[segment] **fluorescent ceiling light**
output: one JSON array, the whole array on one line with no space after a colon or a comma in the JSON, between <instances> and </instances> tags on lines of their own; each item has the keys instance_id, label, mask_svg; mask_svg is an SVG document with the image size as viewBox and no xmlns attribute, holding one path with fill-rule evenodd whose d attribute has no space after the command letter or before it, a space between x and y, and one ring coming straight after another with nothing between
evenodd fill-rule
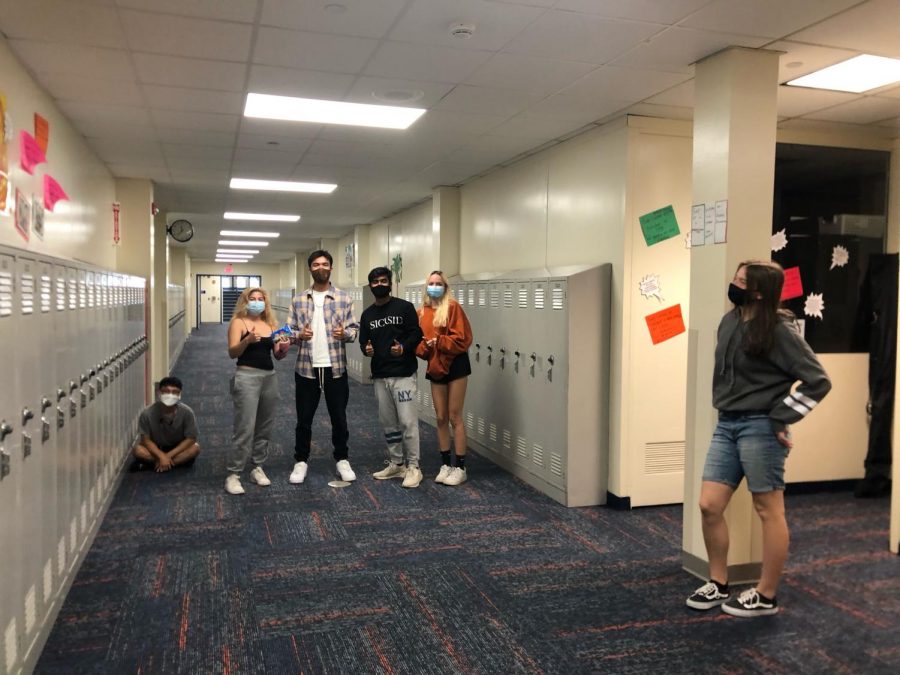
<instances>
[{"instance_id":1,"label":"fluorescent ceiling light","mask_svg":"<svg viewBox=\"0 0 900 675\"><path fill-rule=\"evenodd\" d=\"M227 220L243 220L289 222L296 222L300 220L301 216L288 214L261 214L232 212L224 212L223 217Z\"/></svg>"},{"instance_id":2,"label":"fluorescent ceiling light","mask_svg":"<svg viewBox=\"0 0 900 675\"><path fill-rule=\"evenodd\" d=\"M859 93L867 91L900 81L900 60L864 54L787 82L786 85Z\"/></svg>"},{"instance_id":3,"label":"fluorescent ceiling light","mask_svg":"<svg viewBox=\"0 0 900 675\"><path fill-rule=\"evenodd\" d=\"M274 232L263 232L241 231L223 230L219 232L221 236L255 237L272 238L276 238L280 236L280 233Z\"/></svg>"},{"instance_id":4,"label":"fluorescent ceiling light","mask_svg":"<svg viewBox=\"0 0 900 675\"><path fill-rule=\"evenodd\" d=\"M217 250L217 254L222 254L231 255L235 254L240 255L254 255L259 253L259 250L247 249L233 249L221 248Z\"/></svg>"},{"instance_id":5,"label":"fluorescent ceiling light","mask_svg":"<svg viewBox=\"0 0 900 675\"><path fill-rule=\"evenodd\" d=\"M219 246L234 246L255 247L259 246L264 247L269 245L269 242L263 241L252 241L230 240L219 240L218 243Z\"/></svg>"},{"instance_id":6,"label":"fluorescent ceiling light","mask_svg":"<svg viewBox=\"0 0 900 675\"><path fill-rule=\"evenodd\" d=\"M251 93L247 97L244 116L250 117L294 121L398 129L406 129L425 113L425 109L403 107L352 103Z\"/></svg>"},{"instance_id":7,"label":"fluorescent ceiling light","mask_svg":"<svg viewBox=\"0 0 900 675\"><path fill-rule=\"evenodd\" d=\"M232 178L229 186L233 189L240 189L297 192L328 193L333 192L337 186L336 184L315 183L284 181L279 181L239 178Z\"/></svg>"}]
</instances>

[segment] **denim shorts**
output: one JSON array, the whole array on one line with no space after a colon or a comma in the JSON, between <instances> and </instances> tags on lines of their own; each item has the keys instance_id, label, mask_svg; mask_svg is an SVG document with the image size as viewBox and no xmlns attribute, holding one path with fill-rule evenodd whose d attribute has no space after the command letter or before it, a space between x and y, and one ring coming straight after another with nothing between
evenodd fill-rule
<instances>
[{"instance_id":1,"label":"denim shorts","mask_svg":"<svg viewBox=\"0 0 900 675\"><path fill-rule=\"evenodd\" d=\"M789 450L778 441L769 416L763 412L748 413L744 414L720 412L719 418L707 456L703 472L702 480L720 483L736 488L745 475L750 493L762 493L784 489L784 463Z\"/></svg>"}]
</instances>

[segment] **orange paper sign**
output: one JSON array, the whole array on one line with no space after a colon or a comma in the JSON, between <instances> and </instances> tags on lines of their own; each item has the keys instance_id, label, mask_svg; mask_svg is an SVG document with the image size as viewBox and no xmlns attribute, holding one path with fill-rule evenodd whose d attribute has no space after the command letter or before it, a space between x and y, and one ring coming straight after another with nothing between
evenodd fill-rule
<instances>
[{"instance_id":1,"label":"orange paper sign","mask_svg":"<svg viewBox=\"0 0 900 675\"><path fill-rule=\"evenodd\" d=\"M22 169L28 173L33 175L34 169L37 165L46 162L45 154L33 136L23 130L20 134L20 162Z\"/></svg>"},{"instance_id":2,"label":"orange paper sign","mask_svg":"<svg viewBox=\"0 0 900 675\"><path fill-rule=\"evenodd\" d=\"M44 205L47 210L53 211L56 203L61 200L67 200L68 196L58 182L48 174L44 174L43 180L44 194Z\"/></svg>"},{"instance_id":3,"label":"orange paper sign","mask_svg":"<svg viewBox=\"0 0 900 675\"><path fill-rule=\"evenodd\" d=\"M780 300L783 301L802 296L804 292L803 290L799 267L793 267L784 270L784 283Z\"/></svg>"},{"instance_id":4,"label":"orange paper sign","mask_svg":"<svg viewBox=\"0 0 900 675\"><path fill-rule=\"evenodd\" d=\"M673 306L649 315L645 317L652 341L654 345L674 337L686 331L685 328L680 304Z\"/></svg>"},{"instance_id":5,"label":"orange paper sign","mask_svg":"<svg viewBox=\"0 0 900 675\"><path fill-rule=\"evenodd\" d=\"M47 120L37 113L34 113L34 118L35 140L45 155L47 151L49 140L49 124Z\"/></svg>"}]
</instances>

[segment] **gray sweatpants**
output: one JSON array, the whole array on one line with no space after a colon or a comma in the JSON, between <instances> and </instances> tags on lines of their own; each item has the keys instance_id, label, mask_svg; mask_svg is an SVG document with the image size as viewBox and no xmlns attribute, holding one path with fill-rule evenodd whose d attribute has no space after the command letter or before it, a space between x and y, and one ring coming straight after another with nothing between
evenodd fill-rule
<instances>
[{"instance_id":1,"label":"gray sweatpants","mask_svg":"<svg viewBox=\"0 0 900 675\"><path fill-rule=\"evenodd\" d=\"M377 378L373 381L379 413L379 420L383 429L391 461L396 464L406 463L411 467L418 467L420 454L418 419L415 397L417 389L417 381L415 375L406 377Z\"/></svg>"},{"instance_id":2,"label":"gray sweatpants","mask_svg":"<svg viewBox=\"0 0 900 675\"><path fill-rule=\"evenodd\" d=\"M234 376L231 381L231 390L234 407L234 427L233 444L227 456L227 472L240 474L250 458L254 466L260 466L267 460L271 433L273 427L279 396L275 371L269 371L253 368L237 368Z\"/></svg>"}]
</instances>

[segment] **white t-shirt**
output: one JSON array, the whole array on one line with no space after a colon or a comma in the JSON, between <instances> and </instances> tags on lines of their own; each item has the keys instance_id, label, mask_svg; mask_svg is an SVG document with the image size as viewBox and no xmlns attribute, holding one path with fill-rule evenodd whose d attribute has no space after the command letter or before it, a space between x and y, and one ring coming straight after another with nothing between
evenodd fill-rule
<instances>
[{"instance_id":1,"label":"white t-shirt","mask_svg":"<svg viewBox=\"0 0 900 675\"><path fill-rule=\"evenodd\" d=\"M327 291L313 291L314 310L311 328L313 332L312 343L312 355L313 367L318 368L332 367L329 350L329 331L324 318L324 304Z\"/></svg>"}]
</instances>

